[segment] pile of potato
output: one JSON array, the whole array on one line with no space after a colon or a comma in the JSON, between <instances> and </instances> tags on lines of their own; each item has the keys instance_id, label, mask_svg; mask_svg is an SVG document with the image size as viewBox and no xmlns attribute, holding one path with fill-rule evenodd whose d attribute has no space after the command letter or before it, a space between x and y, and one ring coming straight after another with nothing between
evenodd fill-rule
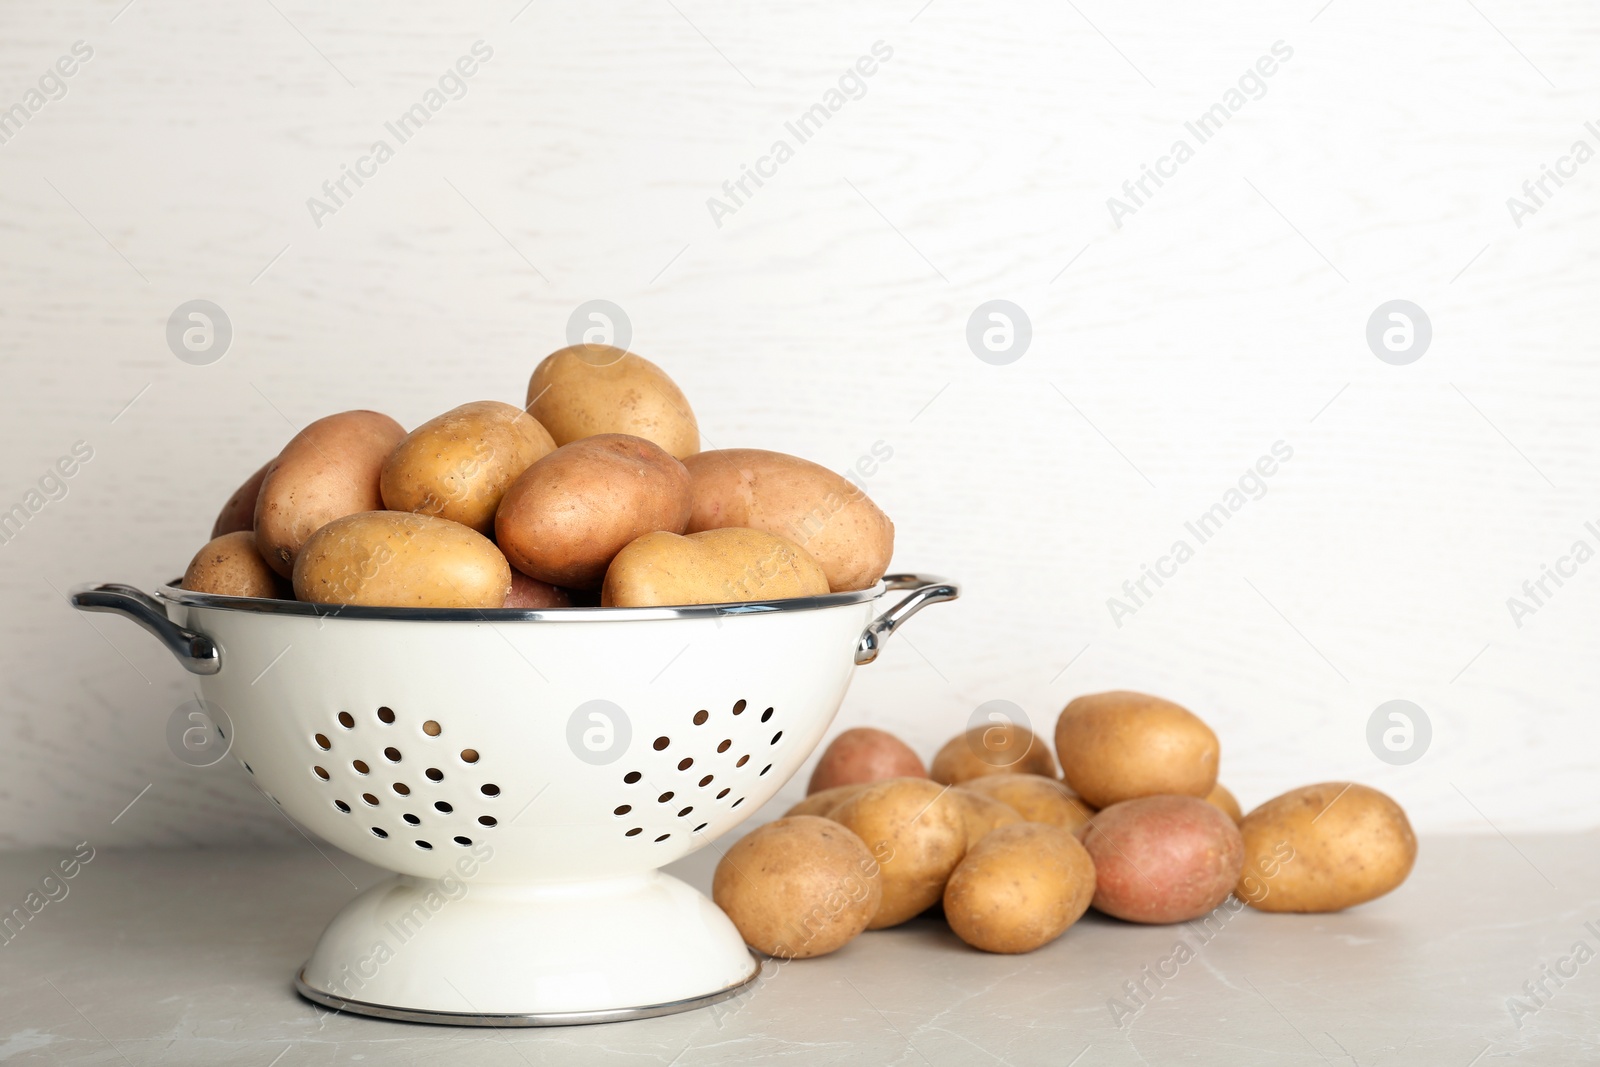
<instances>
[{"instance_id":1,"label":"pile of potato","mask_svg":"<svg viewBox=\"0 0 1600 1067\"><path fill-rule=\"evenodd\" d=\"M937 908L962 941L998 954L1031 951L1059 937L1091 907L1125 922L1164 924L1198 919L1222 907L1230 894L1264 912L1332 912L1369 901L1399 887L1413 868L1417 842L1402 808L1382 792L1353 783L1327 783L1294 789L1244 814L1231 793L1217 782L1220 744L1200 718L1171 700L1119 690L1076 698L1063 709L1055 729L1056 755L1025 727L1009 724L976 727L946 743L927 770L916 753L894 736L872 728L847 729L823 752L804 801L730 847L717 867L712 894L752 947L775 957L804 958L832 952L864 930L891 927Z\"/></svg>"},{"instance_id":2,"label":"pile of potato","mask_svg":"<svg viewBox=\"0 0 1600 1067\"><path fill-rule=\"evenodd\" d=\"M554 352L534 369L523 407L492 400L463 404L410 431L376 411L348 411L316 420L296 435L228 500L183 578L184 589L221 595L296 599L334 605L467 608L680 605L778 599L869 588L884 574L893 552L894 525L853 481L804 459L752 448L701 452L698 424L681 390L661 369L634 353L603 345L578 345Z\"/></svg>"}]
</instances>

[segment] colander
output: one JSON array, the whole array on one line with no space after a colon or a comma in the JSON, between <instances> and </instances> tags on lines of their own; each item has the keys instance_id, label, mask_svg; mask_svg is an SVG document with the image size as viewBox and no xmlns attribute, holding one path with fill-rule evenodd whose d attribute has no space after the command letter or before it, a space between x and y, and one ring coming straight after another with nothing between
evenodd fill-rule
<instances>
[{"instance_id":1,"label":"colander","mask_svg":"<svg viewBox=\"0 0 1600 1067\"><path fill-rule=\"evenodd\" d=\"M958 597L956 585L928 576L894 575L863 591L767 602L642 609L478 610L343 607L198 594L169 583L154 595L117 583L77 588L71 598L78 609L122 613L157 636L199 680L200 694L231 746L228 751L287 816L347 852L395 874L361 893L332 920L295 981L301 995L335 1009L405 1020L491 1026L553 1025L647 1017L708 1005L736 994L756 977L759 967L728 918L704 895L658 869L726 834L774 795L815 749L840 706L855 665L871 662L894 629L925 605ZM876 615L889 590L910 593Z\"/></svg>"}]
</instances>

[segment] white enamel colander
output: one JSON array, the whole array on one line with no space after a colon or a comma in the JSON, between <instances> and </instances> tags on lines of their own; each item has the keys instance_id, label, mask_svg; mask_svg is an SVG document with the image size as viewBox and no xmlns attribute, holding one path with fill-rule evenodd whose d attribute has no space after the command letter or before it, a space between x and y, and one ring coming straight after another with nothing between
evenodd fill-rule
<instances>
[{"instance_id":1,"label":"white enamel colander","mask_svg":"<svg viewBox=\"0 0 1600 1067\"><path fill-rule=\"evenodd\" d=\"M759 970L731 922L707 897L659 869L725 834L772 797L810 755L834 718L856 665L871 662L896 627L925 605L958 597L957 586L929 576L893 575L866 591L766 602L642 609L478 610L339 607L197 594L168 584L155 596L114 583L74 590L75 607L124 614L156 635L193 674L236 759L286 815L349 854L397 873L363 892L333 919L295 982L303 996L330 1007L389 1018L474 1025L547 1025L638 1018L703 1006L737 994ZM879 615L880 601L890 589L910 594Z\"/></svg>"}]
</instances>

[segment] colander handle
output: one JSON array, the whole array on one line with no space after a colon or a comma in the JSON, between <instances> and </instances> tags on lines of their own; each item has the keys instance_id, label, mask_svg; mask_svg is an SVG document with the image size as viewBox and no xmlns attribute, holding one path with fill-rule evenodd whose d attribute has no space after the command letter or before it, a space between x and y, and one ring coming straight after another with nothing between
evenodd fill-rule
<instances>
[{"instance_id":1,"label":"colander handle","mask_svg":"<svg viewBox=\"0 0 1600 1067\"><path fill-rule=\"evenodd\" d=\"M118 583L107 583L75 587L68 598L77 610L119 614L127 617L157 637L189 672L199 675L215 675L221 668L220 651L214 641L204 634L181 627L170 620L160 602L138 588Z\"/></svg>"},{"instance_id":2,"label":"colander handle","mask_svg":"<svg viewBox=\"0 0 1600 1067\"><path fill-rule=\"evenodd\" d=\"M883 644L903 622L929 604L957 599L960 594L959 586L938 577L916 574L885 575L883 580L889 590L912 590L911 594L871 622L863 631L859 639L854 659L856 664L863 665L875 661Z\"/></svg>"}]
</instances>

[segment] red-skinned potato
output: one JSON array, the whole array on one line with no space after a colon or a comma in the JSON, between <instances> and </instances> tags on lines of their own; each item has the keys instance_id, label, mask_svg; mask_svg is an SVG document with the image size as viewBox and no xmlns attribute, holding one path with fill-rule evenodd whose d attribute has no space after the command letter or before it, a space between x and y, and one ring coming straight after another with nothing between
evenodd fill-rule
<instances>
[{"instance_id":1,"label":"red-skinned potato","mask_svg":"<svg viewBox=\"0 0 1600 1067\"><path fill-rule=\"evenodd\" d=\"M1198 797L1161 795L1120 802L1098 812L1082 837L1097 871L1093 907L1105 913L1128 921L1151 924L1168 924L1200 918L1221 905L1238 882L1244 861L1244 844L1239 830L1224 811Z\"/></svg>"},{"instance_id":2,"label":"red-skinned potato","mask_svg":"<svg viewBox=\"0 0 1600 1067\"><path fill-rule=\"evenodd\" d=\"M919 757L900 739L885 731L869 727L857 727L845 731L837 736L824 751L809 781L807 792L812 794L843 785L868 783L902 777L927 778L927 772Z\"/></svg>"},{"instance_id":3,"label":"red-skinned potato","mask_svg":"<svg viewBox=\"0 0 1600 1067\"><path fill-rule=\"evenodd\" d=\"M531 578L512 568L511 573L511 586L503 607L529 610L536 610L573 607L567 590Z\"/></svg>"}]
</instances>

